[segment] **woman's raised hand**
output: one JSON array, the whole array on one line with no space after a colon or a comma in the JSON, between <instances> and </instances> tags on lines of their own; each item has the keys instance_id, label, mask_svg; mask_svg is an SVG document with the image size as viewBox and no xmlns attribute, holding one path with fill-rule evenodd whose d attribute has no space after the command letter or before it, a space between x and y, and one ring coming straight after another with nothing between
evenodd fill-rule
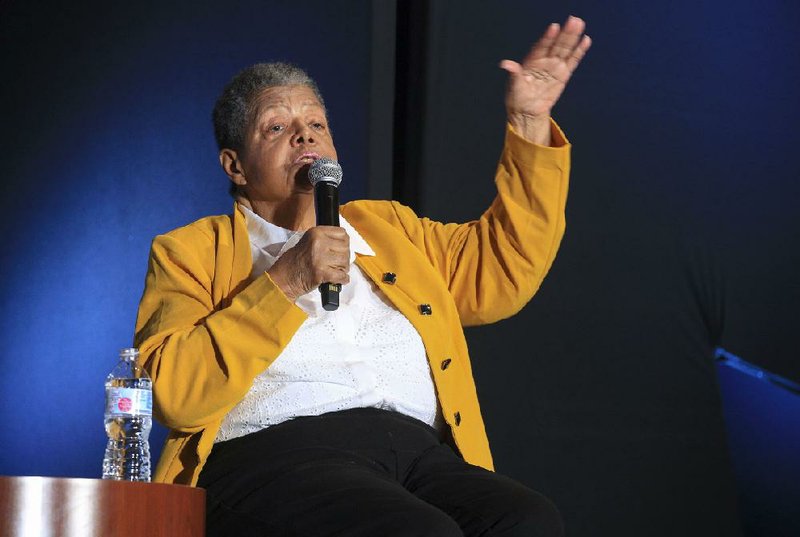
<instances>
[{"instance_id":1,"label":"woman's raised hand","mask_svg":"<svg viewBox=\"0 0 800 537\"><path fill-rule=\"evenodd\" d=\"M505 102L509 122L519 134L536 143L547 145L550 141L550 114L553 107L558 100L570 78L591 45L591 39L584 34L585 24L579 17L570 16L561 27L557 22L551 24L521 63L506 59L500 62L500 67L509 73Z\"/></svg>"}]
</instances>

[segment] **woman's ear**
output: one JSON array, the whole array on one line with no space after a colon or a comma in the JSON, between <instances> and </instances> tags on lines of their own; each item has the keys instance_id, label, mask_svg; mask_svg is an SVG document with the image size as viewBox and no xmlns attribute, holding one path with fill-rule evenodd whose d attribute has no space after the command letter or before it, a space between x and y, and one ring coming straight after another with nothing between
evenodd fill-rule
<instances>
[{"instance_id":1,"label":"woman's ear","mask_svg":"<svg viewBox=\"0 0 800 537\"><path fill-rule=\"evenodd\" d=\"M236 151L231 149L221 149L219 156L220 163L223 169L233 183L239 186L245 185L246 183L245 175Z\"/></svg>"}]
</instances>

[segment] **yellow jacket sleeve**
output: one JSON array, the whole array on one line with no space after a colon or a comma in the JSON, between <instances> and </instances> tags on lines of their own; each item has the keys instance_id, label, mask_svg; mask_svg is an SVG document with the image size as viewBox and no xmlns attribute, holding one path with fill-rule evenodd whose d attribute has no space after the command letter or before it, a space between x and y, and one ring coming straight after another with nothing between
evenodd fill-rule
<instances>
[{"instance_id":1,"label":"yellow jacket sleeve","mask_svg":"<svg viewBox=\"0 0 800 537\"><path fill-rule=\"evenodd\" d=\"M174 431L196 432L208 424L220 420L245 395L255 377L277 357L306 318L306 314L287 299L266 273L249 282L238 280L249 273L250 261L222 276L232 284L218 285L213 282L221 265L226 265L216 256L232 250L219 247L217 237L226 235L208 225L209 218L157 238L153 241L144 291L137 320L135 342L140 349L141 361L153 380L156 418ZM227 298L231 287L243 288L231 298ZM220 217L214 223L224 222L227 217Z\"/></svg>"},{"instance_id":2,"label":"yellow jacket sleeve","mask_svg":"<svg viewBox=\"0 0 800 537\"><path fill-rule=\"evenodd\" d=\"M559 128L553 122L552 129L553 147L539 146L521 138L508 124L504 149L496 173L497 196L491 205L478 220L461 224L450 223L446 224L419 217L409 208L393 201L397 217L411 240L427 257L443 278L455 302L462 324L466 326L490 323L513 315L525 305L537 290L553 262L565 229L565 208L568 186L571 147Z\"/></svg>"}]
</instances>

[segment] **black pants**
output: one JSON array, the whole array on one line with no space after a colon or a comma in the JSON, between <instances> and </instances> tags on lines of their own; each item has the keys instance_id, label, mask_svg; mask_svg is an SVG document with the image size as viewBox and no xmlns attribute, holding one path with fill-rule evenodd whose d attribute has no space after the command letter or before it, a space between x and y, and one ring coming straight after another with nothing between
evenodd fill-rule
<instances>
[{"instance_id":1,"label":"black pants","mask_svg":"<svg viewBox=\"0 0 800 537\"><path fill-rule=\"evenodd\" d=\"M544 496L510 479L464 462L447 444L441 443L435 430L418 420L390 411L366 408L295 419L247 436L216 444L197 483L207 490L207 537L280 536L448 537L453 536L562 536L564 528L558 511Z\"/></svg>"}]
</instances>

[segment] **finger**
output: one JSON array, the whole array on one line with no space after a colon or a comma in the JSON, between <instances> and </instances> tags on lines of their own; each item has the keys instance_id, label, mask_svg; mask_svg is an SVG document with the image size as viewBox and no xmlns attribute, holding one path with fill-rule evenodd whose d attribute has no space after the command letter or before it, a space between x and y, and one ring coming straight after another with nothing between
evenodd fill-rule
<instances>
[{"instance_id":1,"label":"finger","mask_svg":"<svg viewBox=\"0 0 800 537\"><path fill-rule=\"evenodd\" d=\"M584 36L578 45L573 52L571 57L567 59L567 65L570 72L573 72L577 67L580 62L583 58L590 47L592 43L591 39L588 35L584 35Z\"/></svg>"},{"instance_id":2,"label":"finger","mask_svg":"<svg viewBox=\"0 0 800 537\"><path fill-rule=\"evenodd\" d=\"M514 61L505 59L500 62L499 67L504 70L511 74L517 74L521 73L523 69L521 65Z\"/></svg>"},{"instance_id":3,"label":"finger","mask_svg":"<svg viewBox=\"0 0 800 537\"><path fill-rule=\"evenodd\" d=\"M338 235L331 238L331 246L337 248L337 250L350 251L350 237L345 231L342 235Z\"/></svg>"},{"instance_id":4,"label":"finger","mask_svg":"<svg viewBox=\"0 0 800 537\"><path fill-rule=\"evenodd\" d=\"M552 57L558 57L565 60L572 56L574 50L580 41L581 37L585 28L585 22L578 17L570 16L564 24L563 28L556 38L551 47L548 55Z\"/></svg>"},{"instance_id":5,"label":"finger","mask_svg":"<svg viewBox=\"0 0 800 537\"><path fill-rule=\"evenodd\" d=\"M327 263L329 266L341 268L349 268L350 260L350 254L349 250L341 251L336 251L330 250L327 259Z\"/></svg>"},{"instance_id":6,"label":"finger","mask_svg":"<svg viewBox=\"0 0 800 537\"><path fill-rule=\"evenodd\" d=\"M334 260L338 262L344 259L349 263L350 251L350 247L342 247L330 245L327 249L327 259Z\"/></svg>"},{"instance_id":7,"label":"finger","mask_svg":"<svg viewBox=\"0 0 800 537\"><path fill-rule=\"evenodd\" d=\"M343 228L331 226L318 226L313 229L313 236L309 239L316 245L326 251L329 249L344 250L349 250L350 238L346 231Z\"/></svg>"},{"instance_id":8,"label":"finger","mask_svg":"<svg viewBox=\"0 0 800 537\"><path fill-rule=\"evenodd\" d=\"M340 267L329 267L324 273L322 277L323 282L343 284L349 283L350 280L348 271L343 269Z\"/></svg>"},{"instance_id":9,"label":"finger","mask_svg":"<svg viewBox=\"0 0 800 537\"><path fill-rule=\"evenodd\" d=\"M525 63L547 56L554 42L559 34L560 26L558 23L551 23L547 28L539 40L533 46L523 61Z\"/></svg>"},{"instance_id":10,"label":"finger","mask_svg":"<svg viewBox=\"0 0 800 537\"><path fill-rule=\"evenodd\" d=\"M350 237L346 234L342 237L330 238L328 243L328 247L333 251L340 252L350 252Z\"/></svg>"},{"instance_id":11,"label":"finger","mask_svg":"<svg viewBox=\"0 0 800 537\"><path fill-rule=\"evenodd\" d=\"M327 237L334 238L340 238L344 236L347 236L347 232L342 227L336 226L317 226L311 229L317 230L316 232L321 234Z\"/></svg>"}]
</instances>

